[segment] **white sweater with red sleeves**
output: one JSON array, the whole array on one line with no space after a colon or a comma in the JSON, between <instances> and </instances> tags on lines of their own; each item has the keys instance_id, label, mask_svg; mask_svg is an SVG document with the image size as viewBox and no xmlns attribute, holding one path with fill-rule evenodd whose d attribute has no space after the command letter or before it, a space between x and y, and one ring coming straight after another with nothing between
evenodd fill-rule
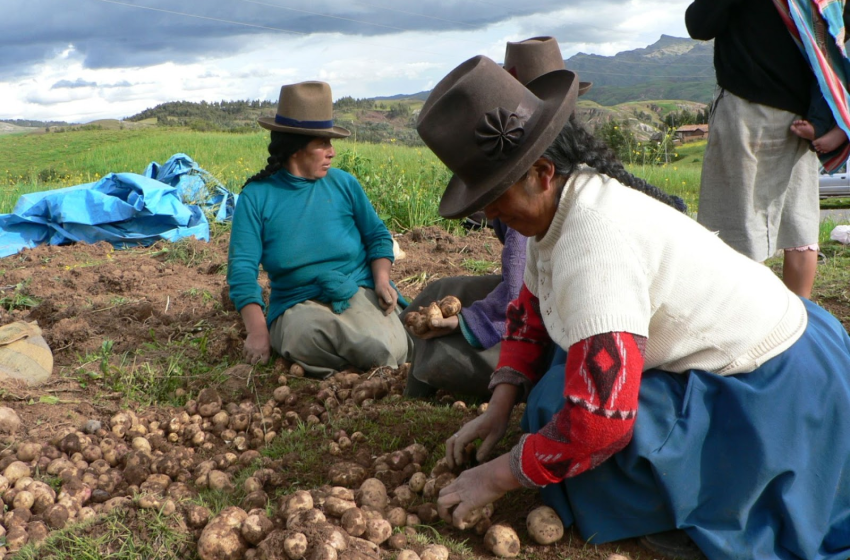
<instances>
[{"instance_id":1,"label":"white sweater with red sleeves","mask_svg":"<svg viewBox=\"0 0 850 560\"><path fill-rule=\"evenodd\" d=\"M801 298L789 291L770 269L738 253L694 220L672 208L593 170L584 169L574 174L565 184L556 216L543 239L529 239L525 285L540 301L540 310L548 333L562 349L593 335L608 332L627 332L647 337L645 369L657 368L672 372L699 369L725 375L748 372L790 347L802 334L808 321Z\"/></svg>"}]
</instances>

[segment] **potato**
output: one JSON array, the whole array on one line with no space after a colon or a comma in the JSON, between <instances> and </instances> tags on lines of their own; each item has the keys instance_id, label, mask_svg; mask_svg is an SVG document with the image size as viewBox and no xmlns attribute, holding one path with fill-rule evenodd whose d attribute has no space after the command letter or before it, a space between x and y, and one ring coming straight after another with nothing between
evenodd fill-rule
<instances>
[{"instance_id":1,"label":"potato","mask_svg":"<svg viewBox=\"0 0 850 560\"><path fill-rule=\"evenodd\" d=\"M409 327L414 334L420 336L426 333L430 327L429 322L426 316L419 312L411 311L405 317L405 325Z\"/></svg>"},{"instance_id":2,"label":"potato","mask_svg":"<svg viewBox=\"0 0 850 560\"><path fill-rule=\"evenodd\" d=\"M328 496L325 501L324 506L324 511L328 514L334 517L340 517L348 510L356 507L356 502L342 499L336 496Z\"/></svg>"},{"instance_id":3,"label":"potato","mask_svg":"<svg viewBox=\"0 0 850 560\"><path fill-rule=\"evenodd\" d=\"M415 498L413 491L409 485L403 485L393 489L393 496L396 503L401 507L405 508L412 504Z\"/></svg>"},{"instance_id":4,"label":"potato","mask_svg":"<svg viewBox=\"0 0 850 560\"><path fill-rule=\"evenodd\" d=\"M434 321L440 322L444 318L438 302L433 302L426 308L424 313L427 319L429 327L434 327Z\"/></svg>"},{"instance_id":5,"label":"potato","mask_svg":"<svg viewBox=\"0 0 850 560\"><path fill-rule=\"evenodd\" d=\"M355 507L345 511L341 517L340 524L343 529L350 535L354 537L359 537L365 533L366 529L366 519L361 509Z\"/></svg>"},{"instance_id":6,"label":"potato","mask_svg":"<svg viewBox=\"0 0 850 560\"><path fill-rule=\"evenodd\" d=\"M407 517L407 512L403 508L399 507L391 508L387 513L386 518L392 527L401 527L405 525Z\"/></svg>"},{"instance_id":7,"label":"potato","mask_svg":"<svg viewBox=\"0 0 850 560\"><path fill-rule=\"evenodd\" d=\"M28 442L20 445L17 451L17 459L23 462L30 462L36 460L41 456L42 450L42 445L38 443Z\"/></svg>"},{"instance_id":8,"label":"potato","mask_svg":"<svg viewBox=\"0 0 850 560\"><path fill-rule=\"evenodd\" d=\"M456 315L461 311L461 302L457 297L449 295L443 298L438 304L443 317L445 318Z\"/></svg>"},{"instance_id":9,"label":"potato","mask_svg":"<svg viewBox=\"0 0 850 560\"><path fill-rule=\"evenodd\" d=\"M207 524L198 541L197 550L201 560L240 560L244 555L248 547L240 532L240 525L248 515L242 510L235 507L227 507L222 513Z\"/></svg>"},{"instance_id":10,"label":"potato","mask_svg":"<svg viewBox=\"0 0 850 560\"><path fill-rule=\"evenodd\" d=\"M465 517L458 522L454 523L455 527L461 530L465 530L469 528L473 527L484 517L482 508L476 508L469 511Z\"/></svg>"},{"instance_id":11,"label":"potato","mask_svg":"<svg viewBox=\"0 0 850 560\"><path fill-rule=\"evenodd\" d=\"M408 485L413 492L418 494L422 492L427 481L427 478L425 474L421 472L417 472L411 476Z\"/></svg>"},{"instance_id":12,"label":"potato","mask_svg":"<svg viewBox=\"0 0 850 560\"><path fill-rule=\"evenodd\" d=\"M368 506L380 510L386 508L388 501L387 489L383 482L375 478L371 478L364 481L361 485L356 495L356 500L359 506Z\"/></svg>"},{"instance_id":13,"label":"potato","mask_svg":"<svg viewBox=\"0 0 850 560\"><path fill-rule=\"evenodd\" d=\"M409 549L401 550L396 558L398 560L420 560L420 556L414 551Z\"/></svg>"},{"instance_id":14,"label":"potato","mask_svg":"<svg viewBox=\"0 0 850 560\"><path fill-rule=\"evenodd\" d=\"M527 517L527 529L532 538L538 543L542 545L547 545L556 542L562 538L564 534L564 527L562 522L558 515L552 508L546 506L542 506L531 511Z\"/></svg>"},{"instance_id":15,"label":"potato","mask_svg":"<svg viewBox=\"0 0 850 560\"><path fill-rule=\"evenodd\" d=\"M371 519L366 522L366 531L365 535L367 540L376 544L379 545L389 539L392 534L392 525L385 519L380 518L378 519Z\"/></svg>"},{"instance_id":16,"label":"potato","mask_svg":"<svg viewBox=\"0 0 850 560\"><path fill-rule=\"evenodd\" d=\"M284 551L289 558L293 560L298 560L304 557L306 553L308 545L307 537L303 533L297 532L286 537L283 544Z\"/></svg>"},{"instance_id":17,"label":"potato","mask_svg":"<svg viewBox=\"0 0 850 560\"><path fill-rule=\"evenodd\" d=\"M497 524L490 527L485 535L484 540L485 547L495 555L501 557L517 557L520 551L520 541L515 531L508 525Z\"/></svg>"},{"instance_id":18,"label":"potato","mask_svg":"<svg viewBox=\"0 0 850 560\"><path fill-rule=\"evenodd\" d=\"M31 471L28 465L20 461L14 461L7 466L2 475L7 479L10 484L14 485L18 479L31 476Z\"/></svg>"},{"instance_id":19,"label":"potato","mask_svg":"<svg viewBox=\"0 0 850 560\"><path fill-rule=\"evenodd\" d=\"M387 542L388 546L392 549L397 550L404 550L408 544L408 540L407 536L403 533L394 533ZM400 554L397 559L401 557Z\"/></svg>"},{"instance_id":20,"label":"potato","mask_svg":"<svg viewBox=\"0 0 850 560\"><path fill-rule=\"evenodd\" d=\"M271 532L274 527L273 522L264 514L249 514L241 526L241 535L250 545L257 545Z\"/></svg>"},{"instance_id":21,"label":"potato","mask_svg":"<svg viewBox=\"0 0 850 560\"><path fill-rule=\"evenodd\" d=\"M53 504L44 511L43 517L49 528L56 529L63 529L70 516L68 509L59 504Z\"/></svg>"},{"instance_id":22,"label":"potato","mask_svg":"<svg viewBox=\"0 0 850 560\"><path fill-rule=\"evenodd\" d=\"M294 513L307 510L313 509L314 505L313 499L310 493L305 490L300 490L285 498L281 505L279 516L284 520Z\"/></svg>"},{"instance_id":23,"label":"potato","mask_svg":"<svg viewBox=\"0 0 850 560\"><path fill-rule=\"evenodd\" d=\"M448 548L442 545L437 545L436 544L425 547L420 555L421 560L448 560L449 554Z\"/></svg>"},{"instance_id":24,"label":"potato","mask_svg":"<svg viewBox=\"0 0 850 560\"><path fill-rule=\"evenodd\" d=\"M309 556L309 560L338 560L338 555L337 550L328 543L316 543L312 548Z\"/></svg>"},{"instance_id":25,"label":"potato","mask_svg":"<svg viewBox=\"0 0 850 560\"><path fill-rule=\"evenodd\" d=\"M289 516L286 521L286 528L294 531L301 532L307 531L313 526L320 523L325 523L327 520L324 514L319 510L314 508L309 510L303 510L297 511Z\"/></svg>"},{"instance_id":26,"label":"potato","mask_svg":"<svg viewBox=\"0 0 850 560\"><path fill-rule=\"evenodd\" d=\"M25 490L17 493L14 498L13 503L13 509L26 509L28 510L32 508L34 501L34 497L32 493Z\"/></svg>"}]
</instances>

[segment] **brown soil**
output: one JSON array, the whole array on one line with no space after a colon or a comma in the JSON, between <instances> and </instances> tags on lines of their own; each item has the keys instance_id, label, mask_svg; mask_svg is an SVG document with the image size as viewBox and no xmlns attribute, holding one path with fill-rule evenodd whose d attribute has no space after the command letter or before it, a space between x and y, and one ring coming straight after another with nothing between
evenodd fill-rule
<instances>
[{"instance_id":1,"label":"brown soil","mask_svg":"<svg viewBox=\"0 0 850 560\"><path fill-rule=\"evenodd\" d=\"M0 325L16 320L38 321L54 354L55 364L52 378L39 388L7 382L1 386L4 404L16 410L24 426L14 436L0 436L7 449L0 453L0 466L7 464L10 455L22 441L56 442L71 429L79 429L89 420L99 420L108 434L110 417L126 408L164 424L180 409L142 406L128 396L132 388L105 381L110 372L140 368L146 364L126 360L141 348L149 364L167 363L177 342L185 360L232 365L226 377L213 379L186 374L176 391L195 398L204 387L214 387L227 403L249 397L265 403L277 385L277 374L287 373L288 365L280 360L263 375L254 377L249 367L239 366L243 330L241 320L226 297L225 271L228 239L225 233L206 243L193 240L174 244L161 243L147 248L116 250L107 244L36 248L2 260L0 296L4 302L16 301L15 296L27 295L41 302L35 307L8 305L0 309ZM424 228L396 237L406 256L395 264L393 277L405 297L412 299L427 282L441 277L468 274L473 262L478 273L498 272L500 244L489 230L456 237L438 228ZM649 557L632 541L597 546L583 543L575 533L569 533L558 544L546 547L534 545L525 529L525 514L540 503L535 492L521 491L506 497L497 506L494 520L509 523L521 536L524 557L545 560L561 558L606 558L615 551L635 559ZM348 406L351 431L357 430L358 421L379 421L382 407L399 407L405 372L391 372L368 372L386 380L389 398L378 395L369 407ZM277 473L264 481L270 497L286 493L297 457L285 457L263 463ZM318 382L292 383L294 409L301 419L324 410L317 403ZM374 477L373 460L381 451L369 449L367 440L353 453L327 457L324 466L316 472L317 486L338 460L359 463ZM382 427L400 442L399 449L422 439L421 428L390 421ZM436 531L466 542L478 556L487 557L482 537L437 524ZM443 453L439 444L457 429L457 424L434 420L428 440L435 442L431 454ZM231 450L221 439L210 438L206 447L198 450L196 461ZM438 395L437 401L420 406L443 406L454 401L449 395Z\"/></svg>"}]
</instances>

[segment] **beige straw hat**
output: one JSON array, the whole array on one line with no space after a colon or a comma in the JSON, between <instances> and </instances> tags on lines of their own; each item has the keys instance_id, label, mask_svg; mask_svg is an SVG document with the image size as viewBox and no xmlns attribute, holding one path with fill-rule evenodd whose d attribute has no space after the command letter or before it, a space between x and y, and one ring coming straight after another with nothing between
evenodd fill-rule
<instances>
[{"instance_id":1,"label":"beige straw hat","mask_svg":"<svg viewBox=\"0 0 850 560\"><path fill-rule=\"evenodd\" d=\"M314 81L309 81L295 84L285 85L281 88L276 117L262 117L258 119L258 124L262 127L269 130L320 137L337 138L347 137L351 134L349 130L333 125L333 104L330 86L326 82Z\"/></svg>"}]
</instances>

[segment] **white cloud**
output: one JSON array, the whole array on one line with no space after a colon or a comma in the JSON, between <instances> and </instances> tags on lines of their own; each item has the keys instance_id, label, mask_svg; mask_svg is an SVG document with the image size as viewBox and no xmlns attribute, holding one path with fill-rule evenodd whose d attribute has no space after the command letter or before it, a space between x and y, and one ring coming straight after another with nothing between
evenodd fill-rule
<instances>
[{"instance_id":1,"label":"white cloud","mask_svg":"<svg viewBox=\"0 0 850 560\"><path fill-rule=\"evenodd\" d=\"M337 26L339 30L302 36L277 32L261 33L220 23L158 14L158 22L174 19L186 24L184 37L156 33L131 49L113 36L100 36L112 17L138 17L140 24L149 14L92 1L84 15L95 20L87 30L88 35L53 43L17 37L17 42L0 40L0 53L32 58L34 51L44 53L38 62L26 65L27 72L0 81L0 120L17 118L79 122L101 118L123 118L164 102L180 100L276 99L281 85L318 78L330 82L335 96L373 97L428 90L459 63L479 53L501 62L506 43L542 34L557 36L565 59L579 52L607 55L649 45L663 34L685 36L684 13L688 0L602 0L569 4L547 0L527 0L522 9L527 12L537 7L538 13L517 16L518 8L481 24L482 14L501 12L493 3L486 12L483 3L449 0L427 1L404 9L384 0L320 0L302 10L338 16L334 18L304 14L285 14L291 19L298 15L303 25ZM273 0L241 1L242 13L254 8L261 17L285 17L269 6ZM384 25L381 35L363 35L371 31L351 18ZM201 10L205 4L187 0L182 11ZM391 26L409 29L418 26L424 29L390 33ZM206 39L215 40L217 35L223 38L211 49ZM175 57L149 63L164 53ZM285 27L280 21L268 21L270 27ZM119 63L125 48L127 67ZM36 7L60 0L40 0ZM232 4L208 0L221 8ZM127 37L127 41L140 41L142 37ZM420 9L425 15L410 15ZM2 0L22 4L24 0Z\"/></svg>"}]
</instances>

